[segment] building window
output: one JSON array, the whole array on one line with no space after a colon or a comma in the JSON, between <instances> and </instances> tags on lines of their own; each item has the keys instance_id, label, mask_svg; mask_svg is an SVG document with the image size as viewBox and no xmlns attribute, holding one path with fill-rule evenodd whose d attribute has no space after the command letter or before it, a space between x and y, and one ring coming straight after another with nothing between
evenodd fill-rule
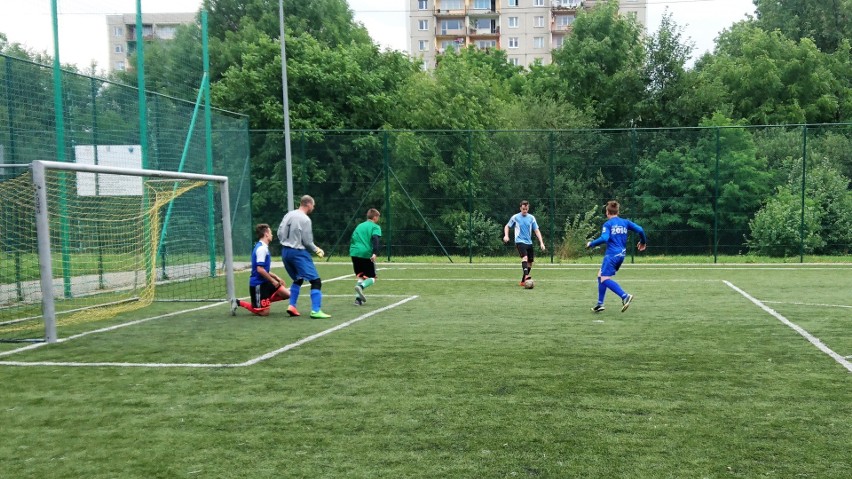
<instances>
[{"instance_id":1,"label":"building window","mask_svg":"<svg viewBox=\"0 0 852 479\"><path fill-rule=\"evenodd\" d=\"M519 17L508 17L508 27L511 28L518 28L519 26Z\"/></svg>"},{"instance_id":2,"label":"building window","mask_svg":"<svg viewBox=\"0 0 852 479\"><path fill-rule=\"evenodd\" d=\"M429 41L427 40L419 40L419 51L427 51L429 47Z\"/></svg>"},{"instance_id":3,"label":"building window","mask_svg":"<svg viewBox=\"0 0 852 479\"><path fill-rule=\"evenodd\" d=\"M520 66L520 58L516 57L514 57L509 59L509 63L515 66Z\"/></svg>"},{"instance_id":4,"label":"building window","mask_svg":"<svg viewBox=\"0 0 852 479\"><path fill-rule=\"evenodd\" d=\"M533 40L533 47L539 49L544 48L544 38L542 37L534 37Z\"/></svg>"},{"instance_id":5,"label":"building window","mask_svg":"<svg viewBox=\"0 0 852 479\"><path fill-rule=\"evenodd\" d=\"M508 40L508 48L518 48L519 46L519 37L509 37Z\"/></svg>"},{"instance_id":6,"label":"building window","mask_svg":"<svg viewBox=\"0 0 852 479\"><path fill-rule=\"evenodd\" d=\"M496 40L479 40L476 44L479 49L496 48L497 44Z\"/></svg>"},{"instance_id":7,"label":"building window","mask_svg":"<svg viewBox=\"0 0 852 479\"><path fill-rule=\"evenodd\" d=\"M441 20L441 34L445 35L449 32L455 32L463 30L463 20L457 19L449 19L447 20Z\"/></svg>"},{"instance_id":8,"label":"building window","mask_svg":"<svg viewBox=\"0 0 852 479\"><path fill-rule=\"evenodd\" d=\"M570 25L574 22L575 18L574 15L562 15L556 17L556 25L559 26L566 26Z\"/></svg>"},{"instance_id":9,"label":"building window","mask_svg":"<svg viewBox=\"0 0 852 479\"><path fill-rule=\"evenodd\" d=\"M544 0L534 0L534 6L544 6Z\"/></svg>"},{"instance_id":10,"label":"building window","mask_svg":"<svg viewBox=\"0 0 852 479\"><path fill-rule=\"evenodd\" d=\"M124 52L124 48L123 45L119 44L115 44L114 47L114 52L117 53L122 53Z\"/></svg>"},{"instance_id":11,"label":"building window","mask_svg":"<svg viewBox=\"0 0 852 479\"><path fill-rule=\"evenodd\" d=\"M483 31L479 33L490 32L494 33L492 26L492 20L487 18L482 18L475 21L475 29Z\"/></svg>"},{"instance_id":12,"label":"building window","mask_svg":"<svg viewBox=\"0 0 852 479\"><path fill-rule=\"evenodd\" d=\"M518 0L508 0L508 6L511 7L518 7Z\"/></svg>"},{"instance_id":13,"label":"building window","mask_svg":"<svg viewBox=\"0 0 852 479\"><path fill-rule=\"evenodd\" d=\"M175 38L177 29L176 25L157 25L157 38L163 39L170 40Z\"/></svg>"},{"instance_id":14,"label":"building window","mask_svg":"<svg viewBox=\"0 0 852 479\"><path fill-rule=\"evenodd\" d=\"M419 20L418 24L418 28L420 31L424 31L428 30L428 20Z\"/></svg>"},{"instance_id":15,"label":"building window","mask_svg":"<svg viewBox=\"0 0 852 479\"><path fill-rule=\"evenodd\" d=\"M418 9L421 10L428 10L428 0L419 0L418 3Z\"/></svg>"},{"instance_id":16,"label":"building window","mask_svg":"<svg viewBox=\"0 0 852 479\"><path fill-rule=\"evenodd\" d=\"M440 46L441 50L449 52L450 51L456 51L459 47L459 45L464 42L459 42L455 40L442 40Z\"/></svg>"},{"instance_id":17,"label":"building window","mask_svg":"<svg viewBox=\"0 0 852 479\"><path fill-rule=\"evenodd\" d=\"M534 19L534 27L540 28L544 27L544 16L535 16Z\"/></svg>"},{"instance_id":18,"label":"building window","mask_svg":"<svg viewBox=\"0 0 852 479\"><path fill-rule=\"evenodd\" d=\"M123 61L117 61L115 65L115 69L118 71L125 71L125 62Z\"/></svg>"},{"instance_id":19,"label":"building window","mask_svg":"<svg viewBox=\"0 0 852 479\"><path fill-rule=\"evenodd\" d=\"M464 0L443 0L440 5L442 11L453 10L459 10L464 8Z\"/></svg>"},{"instance_id":20,"label":"building window","mask_svg":"<svg viewBox=\"0 0 852 479\"><path fill-rule=\"evenodd\" d=\"M633 19L631 20L636 20L638 15L636 11L629 11L631 12L627 12L629 18Z\"/></svg>"},{"instance_id":21,"label":"building window","mask_svg":"<svg viewBox=\"0 0 852 479\"><path fill-rule=\"evenodd\" d=\"M564 41L564 37L560 36L555 38L554 37L553 47L554 49L561 48L563 45Z\"/></svg>"},{"instance_id":22,"label":"building window","mask_svg":"<svg viewBox=\"0 0 852 479\"><path fill-rule=\"evenodd\" d=\"M117 26L113 28L113 35L116 37L120 37L124 35L124 31L123 27Z\"/></svg>"},{"instance_id":23,"label":"building window","mask_svg":"<svg viewBox=\"0 0 852 479\"><path fill-rule=\"evenodd\" d=\"M491 0L474 0L473 8L477 10L490 10L491 6Z\"/></svg>"}]
</instances>

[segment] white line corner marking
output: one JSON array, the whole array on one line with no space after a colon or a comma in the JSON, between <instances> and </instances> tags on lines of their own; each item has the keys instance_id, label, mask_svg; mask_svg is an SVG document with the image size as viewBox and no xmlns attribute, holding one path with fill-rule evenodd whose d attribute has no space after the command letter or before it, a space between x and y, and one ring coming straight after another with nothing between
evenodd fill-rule
<instances>
[{"instance_id":1,"label":"white line corner marking","mask_svg":"<svg viewBox=\"0 0 852 479\"><path fill-rule=\"evenodd\" d=\"M852 363L845 358L828 347L817 338L812 335L802 328L767 306L730 282L723 280L725 284L736 291L756 305L795 331L806 339L820 350L831 357L850 372L852 372Z\"/></svg>"},{"instance_id":2,"label":"white line corner marking","mask_svg":"<svg viewBox=\"0 0 852 479\"><path fill-rule=\"evenodd\" d=\"M0 361L0 365L17 366L60 366L83 367L96 367L100 366L127 367L175 368L179 367L196 368L231 368L251 366L274 357L282 353L331 333L347 327L355 323L396 307L418 298L418 295L414 295L392 304L367 313L328 329L312 335L242 363L225 363L221 364L207 363L136 363L102 362L87 363L79 362L32 362L10 361Z\"/></svg>"}]
</instances>

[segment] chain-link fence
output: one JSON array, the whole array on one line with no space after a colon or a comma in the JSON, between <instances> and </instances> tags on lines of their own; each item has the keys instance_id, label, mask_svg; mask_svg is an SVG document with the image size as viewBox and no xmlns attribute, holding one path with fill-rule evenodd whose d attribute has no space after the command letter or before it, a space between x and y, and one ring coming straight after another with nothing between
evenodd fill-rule
<instances>
[{"instance_id":1,"label":"chain-link fence","mask_svg":"<svg viewBox=\"0 0 852 479\"><path fill-rule=\"evenodd\" d=\"M148 159L144 165L141 152L139 97L138 89L102 79L65 71L61 72L62 115L57 115L54 105L56 91L52 67L0 54L0 164L28 164L35 160L65 161L114 166L224 175L229 177L235 253L249 255L254 238L251 213L251 188L248 120L245 116L213 109L211 116L212 155L208 155L205 123L195 103L149 92L145 93ZM0 181L14 177L15 169L0 169ZM64 140L61 150L56 146L60 122Z\"/></svg>"},{"instance_id":2,"label":"chain-link fence","mask_svg":"<svg viewBox=\"0 0 852 479\"><path fill-rule=\"evenodd\" d=\"M524 199L529 200L554 262L582 256L584 241L597 235L604 218L603 205L612 198L622 202L622 215L644 226L649 236L649 255L700 256L712 262L739 255L786 257L801 260L804 255L848 255L852 246L852 125L840 125L656 129L536 131L294 131L292 137L295 195L310 194L318 201L313 218L316 239L335 257L348 256L349 234L371 206L381 209L386 257L429 255L467 261L507 252L501 241L503 226ZM266 153L255 173L267 185L284 184L283 153ZM275 225L286 206L278 199L270 199L255 213ZM280 144L281 132L252 132L254 145Z\"/></svg>"}]
</instances>

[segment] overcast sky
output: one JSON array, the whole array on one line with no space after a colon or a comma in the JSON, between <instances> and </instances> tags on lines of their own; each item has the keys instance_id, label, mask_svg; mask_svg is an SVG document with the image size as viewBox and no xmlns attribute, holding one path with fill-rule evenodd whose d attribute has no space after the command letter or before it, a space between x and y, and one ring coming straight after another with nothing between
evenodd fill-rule
<instances>
[{"instance_id":1,"label":"overcast sky","mask_svg":"<svg viewBox=\"0 0 852 479\"><path fill-rule=\"evenodd\" d=\"M105 69L108 53L108 47L105 14L135 13L136 0L58 0L60 45L60 58L63 63L74 63L85 69L94 59L101 69ZM721 30L753 13L754 6L751 0L648 0L647 28L651 32L656 31L666 7L670 10L676 23L684 28L684 36L692 39L696 46L694 57L712 49L714 39ZM10 41L24 44L31 49L53 53L53 41L50 0L0 0L0 32L5 33ZM350 7L355 13L355 18L367 27L373 39L383 47L407 51L406 10L407 0L348 0ZM201 4L201 0L141 0L143 12L195 12Z\"/></svg>"}]
</instances>

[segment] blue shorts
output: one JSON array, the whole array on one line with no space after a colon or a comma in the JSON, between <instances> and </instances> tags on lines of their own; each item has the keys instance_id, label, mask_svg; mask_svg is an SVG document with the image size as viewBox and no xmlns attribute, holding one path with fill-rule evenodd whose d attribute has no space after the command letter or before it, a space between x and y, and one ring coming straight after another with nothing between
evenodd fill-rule
<instances>
[{"instance_id":1,"label":"blue shorts","mask_svg":"<svg viewBox=\"0 0 852 479\"><path fill-rule=\"evenodd\" d=\"M285 248L281 251L282 261L286 271L293 281L301 279L309 281L319 279L319 275L314 264L310 253L304 249Z\"/></svg>"},{"instance_id":2,"label":"blue shorts","mask_svg":"<svg viewBox=\"0 0 852 479\"><path fill-rule=\"evenodd\" d=\"M600 271L602 276L611 277L609 276L614 276L619 269L625 259L625 255L605 255L602 262Z\"/></svg>"}]
</instances>

